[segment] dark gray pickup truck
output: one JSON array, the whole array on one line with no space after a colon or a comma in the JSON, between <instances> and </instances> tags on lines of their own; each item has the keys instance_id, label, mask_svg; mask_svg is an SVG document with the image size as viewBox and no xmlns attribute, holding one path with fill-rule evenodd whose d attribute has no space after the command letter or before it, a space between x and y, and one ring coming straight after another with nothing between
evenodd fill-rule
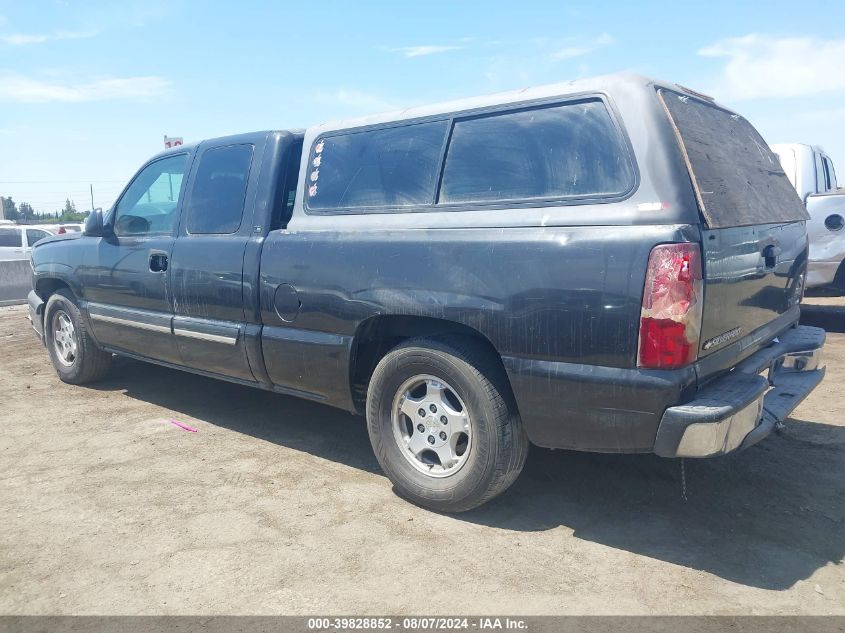
<instances>
[{"instance_id":1,"label":"dark gray pickup truck","mask_svg":"<svg viewBox=\"0 0 845 633\"><path fill-rule=\"evenodd\" d=\"M244 134L177 148L150 159L132 179L108 214L90 216L83 234L51 237L34 248L30 316L62 380L76 385L103 377L114 353L365 413L372 445L382 468L401 494L434 510L461 511L480 505L509 487L523 466L529 444L586 451L653 452L666 457L709 457L748 447L769 434L822 379L823 330L797 326L807 261L806 211L770 149L748 121L685 87L625 74L513 92L296 130Z\"/></svg>"}]
</instances>

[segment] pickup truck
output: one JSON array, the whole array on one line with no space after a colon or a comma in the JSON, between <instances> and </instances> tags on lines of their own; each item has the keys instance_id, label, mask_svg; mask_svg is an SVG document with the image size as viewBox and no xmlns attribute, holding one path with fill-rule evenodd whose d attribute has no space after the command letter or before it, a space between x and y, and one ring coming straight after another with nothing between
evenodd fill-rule
<instances>
[{"instance_id":1,"label":"pickup truck","mask_svg":"<svg viewBox=\"0 0 845 633\"><path fill-rule=\"evenodd\" d=\"M218 138L164 152L141 167L107 214L92 213L82 235L64 234L40 242L32 255L31 319L62 381L79 385L105 376L113 353L364 413L374 454L399 495L438 511L468 511L504 491L521 472L530 443L545 447L608 452L652 452L665 457L710 457L749 447L768 435L822 379L823 330L798 325L807 259L806 210L767 144L743 117L684 87L632 75L616 75L422 107L311 127Z\"/></svg>"},{"instance_id":2,"label":"pickup truck","mask_svg":"<svg viewBox=\"0 0 845 633\"><path fill-rule=\"evenodd\" d=\"M51 227L27 225L1 224L0 229L0 261L29 259L33 246L40 240L56 233L56 229Z\"/></svg>"},{"instance_id":3,"label":"pickup truck","mask_svg":"<svg viewBox=\"0 0 845 633\"><path fill-rule=\"evenodd\" d=\"M839 188L832 160L820 147L803 144L793 143L772 145L772 149L778 156L785 172L801 198L805 203L810 217L806 224L809 241L809 258L806 287L833 286L845 291L845 218L845 189Z\"/></svg>"}]
</instances>

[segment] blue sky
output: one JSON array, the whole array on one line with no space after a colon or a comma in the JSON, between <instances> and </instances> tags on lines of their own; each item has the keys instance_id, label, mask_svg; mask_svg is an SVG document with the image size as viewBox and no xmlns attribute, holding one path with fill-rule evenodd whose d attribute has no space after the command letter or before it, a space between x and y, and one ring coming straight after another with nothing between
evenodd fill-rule
<instances>
[{"instance_id":1,"label":"blue sky","mask_svg":"<svg viewBox=\"0 0 845 633\"><path fill-rule=\"evenodd\" d=\"M90 207L88 184L94 184L96 206L108 207L125 182L146 158L161 150L163 134L192 140L260 129L308 126L329 119L624 70L665 78L711 94L750 118L770 143L796 141L824 145L845 179L845 8L844 2L598 2L465 1L387 2L284 2L114 1L0 0L0 194L31 203L37 210L58 210L69 195L81 209Z\"/></svg>"}]
</instances>

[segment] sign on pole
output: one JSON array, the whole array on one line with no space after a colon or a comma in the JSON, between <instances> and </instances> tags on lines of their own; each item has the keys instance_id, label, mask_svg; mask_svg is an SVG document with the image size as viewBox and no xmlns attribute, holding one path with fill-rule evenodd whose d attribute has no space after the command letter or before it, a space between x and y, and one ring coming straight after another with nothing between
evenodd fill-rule
<instances>
[{"instance_id":1,"label":"sign on pole","mask_svg":"<svg viewBox=\"0 0 845 633\"><path fill-rule=\"evenodd\" d=\"M183 145L183 137L168 137L166 134L164 137L164 143L165 149L169 149L178 146Z\"/></svg>"}]
</instances>

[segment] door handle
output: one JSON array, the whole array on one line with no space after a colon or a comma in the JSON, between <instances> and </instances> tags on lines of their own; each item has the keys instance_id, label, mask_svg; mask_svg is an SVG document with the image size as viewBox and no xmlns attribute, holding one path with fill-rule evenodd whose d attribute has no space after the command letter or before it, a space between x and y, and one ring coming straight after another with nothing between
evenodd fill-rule
<instances>
[{"instance_id":1,"label":"door handle","mask_svg":"<svg viewBox=\"0 0 845 633\"><path fill-rule=\"evenodd\" d=\"M149 268L151 272L166 272L168 268L168 257L167 253L155 251L151 251L149 258Z\"/></svg>"}]
</instances>

